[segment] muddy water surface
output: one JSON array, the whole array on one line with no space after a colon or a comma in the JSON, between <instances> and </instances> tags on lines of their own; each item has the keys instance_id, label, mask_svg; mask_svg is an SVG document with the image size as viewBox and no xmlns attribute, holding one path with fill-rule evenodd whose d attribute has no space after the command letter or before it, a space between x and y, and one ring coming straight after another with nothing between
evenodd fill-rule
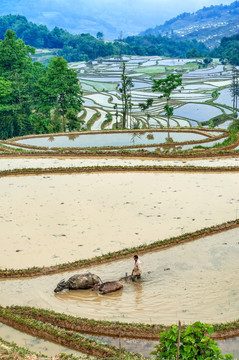
<instances>
[{"instance_id":1,"label":"muddy water surface","mask_svg":"<svg viewBox=\"0 0 239 360\"><path fill-rule=\"evenodd\" d=\"M9 342L13 341L19 346L23 346L35 352L43 354L49 356L54 356L61 353L70 354L77 356L82 358L87 357L87 359L94 359L96 358L87 356L79 352L73 350L44 340L39 338L34 337L27 334L22 333L14 329L3 324L0 324L0 337ZM156 345L158 345L158 341L152 341L140 339L133 339L121 338L121 346L128 351L136 353L140 353L145 356L149 357L153 357L151 353ZM238 337L234 338L220 341L217 342L223 354L230 353L234 356L239 356L239 351L238 347L239 339ZM91 337L104 343L107 343L114 346L119 347L119 338L115 337L111 337L101 336L94 337L84 334L87 336Z\"/></svg>"},{"instance_id":2,"label":"muddy water surface","mask_svg":"<svg viewBox=\"0 0 239 360\"><path fill-rule=\"evenodd\" d=\"M0 323L0 337L7 341L11 343L13 341L19 346L25 347L31 351L43 354L49 356L54 356L61 353L69 354L73 354L76 356L80 357L86 356L81 353L54 343L43 340L21 332L10 327Z\"/></svg>"},{"instance_id":3,"label":"muddy water surface","mask_svg":"<svg viewBox=\"0 0 239 360\"><path fill-rule=\"evenodd\" d=\"M142 255L141 259L144 272L141 280L137 282L125 281L123 290L103 296L89 290L67 291L57 294L53 292L56 285L64 276L65 280L74 273L59 274L35 279L3 281L0 282L0 305L5 306L15 304L32 306L52 309L56 311L83 317L116 321L155 323L171 324L180 320L187 323L199 320L210 323L230 321L239 318L239 279L237 275L239 251L239 228L213 236L206 237L194 242L179 246L163 251ZM134 262L131 258L91 268L89 270L99 275L103 281L118 279L127 272L131 272Z\"/></svg>"},{"instance_id":4,"label":"muddy water surface","mask_svg":"<svg viewBox=\"0 0 239 360\"><path fill-rule=\"evenodd\" d=\"M24 268L32 266L44 266L87 258L128 247L151 243L166 238L235 219L239 208L238 191L238 174L212 174L144 173L100 173L96 174L64 175L12 177L0 179L1 192L0 211L1 243L0 262L2 268Z\"/></svg>"}]
</instances>

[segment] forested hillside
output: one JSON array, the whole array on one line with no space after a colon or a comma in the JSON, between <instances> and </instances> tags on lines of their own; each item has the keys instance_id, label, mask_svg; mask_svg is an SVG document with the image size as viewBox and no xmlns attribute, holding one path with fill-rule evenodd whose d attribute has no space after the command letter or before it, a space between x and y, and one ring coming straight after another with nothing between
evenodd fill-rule
<instances>
[{"instance_id":1,"label":"forested hillside","mask_svg":"<svg viewBox=\"0 0 239 360\"><path fill-rule=\"evenodd\" d=\"M219 47L216 48L211 52L211 56L219 58L224 62L228 61L229 62L233 65L239 65L239 33L230 37L226 37L222 38L221 42Z\"/></svg>"},{"instance_id":2,"label":"forested hillside","mask_svg":"<svg viewBox=\"0 0 239 360\"><path fill-rule=\"evenodd\" d=\"M102 57L127 55L156 56L176 57L183 58L187 57L190 58L210 56L213 57L218 57L235 65L239 65L239 43L238 34L232 36L223 38L219 47L214 49L210 52L208 48L201 42L196 41L195 39L189 40L177 40L160 35L129 36L127 38L115 40L114 42L104 41L104 34L99 32L96 37L89 34L85 34L73 35L63 29L56 27L50 31L45 25L37 25L27 20L24 16L16 15L7 15L0 18L0 39L4 39L5 32L10 29L16 32L17 36L21 39L28 45L36 48L49 49L53 49L55 55L61 56L69 62L78 61L87 61Z\"/></svg>"},{"instance_id":3,"label":"forested hillside","mask_svg":"<svg viewBox=\"0 0 239 360\"><path fill-rule=\"evenodd\" d=\"M218 46L222 37L235 34L239 32L239 1L235 1L229 5L220 5L205 7L194 13L183 13L167 21L162 25L157 26L154 28L148 29L140 34L142 36L150 34L156 36L160 34L163 35L168 35L173 38L179 40L183 38L189 40L196 38L198 41L202 41L207 46L211 48Z\"/></svg>"},{"instance_id":4,"label":"forested hillside","mask_svg":"<svg viewBox=\"0 0 239 360\"><path fill-rule=\"evenodd\" d=\"M72 69L68 69L67 61L60 57L53 58L47 68L38 62L33 62L29 54L34 54L35 49L24 43L21 39L17 39L14 31L8 30L4 40L0 42L0 138L2 139L29 134L40 133L57 132L69 130L76 130L80 128L80 124L77 117L82 105L81 93L76 72Z\"/></svg>"},{"instance_id":5,"label":"forested hillside","mask_svg":"<svg viewBox=\"0 0 239 360\"><path fill-rule=\"evenodd\" d=\"M73 35L63 29L56 27L51 31L45 25L37 25L28 21L24 16L16 15L7 15L0 18L0 37L2 40L7 29L15 31L18 37L22 39L26 44L38 48L42 48L57 49L56 54L63 57L68 61L86 61L101 57L127 55L157 55L175 57L187 57L189 52L190 57L190 51L194 50L194 55L205 56L209 53L205 45L194 40L190 41L176 41L160 35L156 36L148 35L140 37L138 36L133 36L111 42L103 40L103 34L99 32L97 39L89 34L85 34Z\"/></svg>"}]
</instances>

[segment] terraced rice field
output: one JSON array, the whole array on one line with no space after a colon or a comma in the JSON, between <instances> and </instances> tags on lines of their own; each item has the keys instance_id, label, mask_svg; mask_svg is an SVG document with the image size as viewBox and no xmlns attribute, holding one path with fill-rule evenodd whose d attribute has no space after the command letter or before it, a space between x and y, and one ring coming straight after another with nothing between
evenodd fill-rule
<instances>
[{"instance_id":1,"label":"terraced rice field","mask_svg":"<svg viewBox=\"0 0 239 360\"><path fill-rule=\"evenodd\" d=\"M59 175L0 178L2 191L1 227L7 247L2 250L0 259L2 268L22 268L36 266L47 266L83 258L88 258L114 250L145 244L238 218L239 203L236 196L237 190L237 174L226 174L132 173L108 173L103 174ZM179 319L187 323L197 320L208 322L228 321L237 318L238 286L233 269L237 266L238 252L238 229L204 238L190 244L181 245L168 250L141 255L145 275L140 283L125 283L123 291L103 297L89 291L68 292L54 296L53 287L63 277L68 278L72 273L40 277L35 279L4 281L0 282L0 305L6 306L15 304L46 308L79 316L100 319L108 319L114 321L121 321L171 324ZM1 170L28 168L46 168L105 165L144 166L155 164L179 166L193 165L200 166L237 166L238 159L173 160L113 159L50 159L40 158L1 159ZM105 280L116 279L131 271L132 265L131 257L126 259L86 269L98 274Z\"/></svg>"},{"instance_id":2,"label":"terraced rice field","mask_svg":"<svg viewBox=\"0 0 239 360\"><path fill-rule=\"evenodd\" d=\"M91 319L150 324L154 323L170 325L180 320L184 323L191 323L197 320L212 323L232 321L239 318L238 306L239 296L237 270L239 251L237 222L228 231L226 223L238 219L239 212L238 185L239 157L236 151L227 152L224 157L211 152L204 158L194 151L194 158L159 157L169 139L173 150L188 150L203 141L203 145L211 146L224 140L223 135L227 136L223 129L215 131L200 127L200 132L195 128L205 121L231 110L228 91L230 69L214 64L208 69L191 70L198 65L193 61L173 59L125 57L126 66L136 85L132 91L133 109L128 125L138 122L140 130L115 133L111 131L99 132L106 115L110 113L113 117L112 124L108 124L107 129L114 130L116 122L114 104L121 108L121 103L116 84L120 78L121 62L110 61L94 62L89 69L86 64L72 64L79 72L85 99L85 122L90 122L93 115L99 114L91 129L96 131L55 136L23 138L7 145L32 151L31 147L37 149L36 153L10 153L10 146L0 159L1 185L0 218L1 233L0 274L7 274L20 269L22 274L26 274L27 268L31 268L33 276L37 267L44 267L42 276L29 278L5 279L0 280L0 306L25 305L52 310L62 313ZM124 281L124 288L118 292L103 296L91 291L70 291L56 294L52 291L59 281L77 272L93 271L104 280L115 280L132 271L133 263L131 249L138 247L143 267L143 278L137 282ZM185 127L193 132L177 132L172 129L145 129L146 115L139 111L137 104L152 96L156 100L151 110L150 127L166 127L166 120L163 110L164 102L151 92L152 76L161 76L167 67L184 70L184 90L173 93L175 113L171 120L174 127ZM109 260L104 263L98 262L87 267L59 273L61 265L94 258L103 259L109 255ZM178 243L181 236L223 223L223 227L211 235L207 232L184 243ZM18 341L29 341L34 350L38 339L25 340L25 335L14 333L5 326L0 326L0 336ZM124 343L132 352L142 349L148 357L152 343L131 341L127 346L127 338ZM108 152L94 157L83 149L111 147ZM219 344L227 352L232 352L238 357L235 347L236 340ZM143 158L133 150L138 148L158 152ZM170 247L159 248L153 247L168 238L175 238ZM120 147L134 152L132 158L117 154ZM220 95L212 102L212 92L219 88ZM63 155L61 151L63 147L77 152ZM43 152L42 147L49 148L48 152ZM57 352L63 350L57 348L50 351ZM125 255L115 256L121 252Z\"/></svg>"},{"instance_id":3,"label":"terraced rice field","mask_svg":"<svg viewBox=\"0 0 239 360\"><path fill-rule=\"evenodd\" d=\"M138 104L145 101L149 98L154 98L154 105L149 110L150 119L149 123L150 127L167 127L167 120L163 112L163 107L165 103L163 99L158 99L159 94L152 93L151 87L154 79L167 76L169 72L183 73L183 88L175 91L172 96L174 102L173 106L180 112L180 121L176 121L172 120L171 126L182 127L194 127L218 115L226 113L232 113L232 100L230 97L225 103L224 95L219 96L217 100L212 98L212 92L216 90L224 92L230 85L231 81L231 71L230 67L216 64L211 64L207 69L198 69L198 62L194 59L164 59L160 57L140 57L129 56L121 60L111 59L104 61L95 61L88 66L84 62L77 65L73 63L69 66L79 71L79 75L84 93L85 105L85 110L91 112L92 107L98 108L112 115L112 122L107 125L107 129L114 129L116 125L116 112L113 106L117 105L119 113L123 110L119 91L117 91L117 87L121 80L122 64L125 60L127 75L132 78L134 85L131 92L132 106L132 111L129 117L127 127L132 127L143 128L148 127L147 117L146 114L141 112ZM197 103L197 118L194 111L190 111L183 105L190 102ZM103 112L97 122L102 124L105 119L105 113ZM208 106L208 112L203 111ZM97 124L97 129L101 127Z\"/></svg>"}]
</instances>

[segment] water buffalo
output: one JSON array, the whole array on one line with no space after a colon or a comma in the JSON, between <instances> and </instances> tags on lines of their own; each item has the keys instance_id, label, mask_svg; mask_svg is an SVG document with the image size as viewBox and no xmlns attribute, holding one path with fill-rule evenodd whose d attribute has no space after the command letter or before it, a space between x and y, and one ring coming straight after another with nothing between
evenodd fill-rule
<instances>
[{"instance_id":1,"label":"water buffalo","mask_svg":"<svg viewBox=\"0 0 239 360\"><path fill-rule=\"evenodd\" d=\"M75 290L80 289L88 289L93 288L94 285L102 283L101 279L96 275L89 272L90 273L78 274L71 276L66 282L64 279L59 282L54 290L55 293L59 292L65 289L71 289Z\"/></svg>"},{"instance_id":2,"label":"water buffalo","mask_svg":"<svg viewBox=\"0 0 239 360\"><path fill-rule=\"evenodd\" d=\"M104 282L101 284L99 283L93 286L92 290L98 290L100 294L105 294L119 290L122 288L123 288L123 284L119 281L106 281L108 282Z\"/></svg>"}]
</instances>

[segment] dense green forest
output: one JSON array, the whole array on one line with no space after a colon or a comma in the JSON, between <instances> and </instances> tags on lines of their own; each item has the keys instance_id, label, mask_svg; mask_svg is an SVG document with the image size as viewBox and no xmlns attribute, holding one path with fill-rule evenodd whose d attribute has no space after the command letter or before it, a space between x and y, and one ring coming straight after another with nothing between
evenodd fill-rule
<instances>
[{"instance_id":1,"label":"dense green forest","mask_svg":"<svg viewBox=\"0 0 239 360\"><path fill-rule=\"evenodd\" d=\"M103 41L103 34L97 38L89 34L85 34L73 35L63 29L56 27L51 31L45 26L33 24L32 22L28 22L24 16L16 15L8 15L0 17L0 38L3 39L6 30L10 29L16 32L17 36L23 40L28 45L38 48L42 48L57 49L56 55L64 57L68 62L93 60L100 57L127 55L139 55L150 56L155 55L175 57L191 57L193 52L194 56L207 56L209 51L203 44L196 41L176 41L160 35L156 36L151 35L141 36L131 36L124 39L119 39L112 42Z\"/></svg>"},{"instance_id":2,"label":"dense green forest","mask_svg":"<svg viewBox=\"0 0 239 360\"><path fill-rule=\"evenodd\" d=\"M20 39L16 39L15 31L7 30L4 40L0 40L0 139L6 139L12 137L35 133L44 133L78 130L81 125L77 117L82 105L81 91L78 83L77 74L74 70L68 68L67 61L60 57L56 57L52 58L47 68L38 62L33 62L31 56L35 52L34 48L27 45Z\"/></svg>"},{"instance_id":3,"label":"dense green forest","mask_svg":"<svg viewBox=\"0 0 239 360\"><path fill-rule=\"evenodd\" d=\"M177 40L160 35L129 36L123 39L118 39L113 42L103 41L103 34L99 32L96 38L89 34L85 34L73 35L63 29L56 27L51 31L45 25L37 25L27 20L24 16L16 15L8 15L0 17L0 39L3 39L6 31L10 29L16 32L17 36L21 39L28 45L37 48L43 48L54 49L57 56L61 56L69 62L78 61L86 61L93 60L100 57L128 55L153 56L161 56L185 58L206 56L217 57L234 65L239 65L239 34L223 38L219 47L211 51L202 43L195 40Z\"/></svg>"},{"instance_id":4,"label":"dense green forest","mask_svg":"<svg viewBox=\"0 0 239 360\"><path fill-rule=\"evenodd\" d=\"M30 134L47 133L80 130L83 124L77 116L81 109L82 103L82 93L79 86L76 72L68 67L67 61L75 61L93 59L106 56L120 56L124 54L135 55L161 55L175 57L193 57L209 56L219 57L224 63L229 62L234 65L239 65L239 34L223 38L219 47L215 49L210 53L203 44L196 41L175 41L166 37L149 35L143 36L132 36L112 42L104 42L102 32L95 38L89 34L73 35L57 27L50 31L44 26L30 23L22 16L8 15L0 19L0 81L0 138L5 139L12 137ZM58 56L51 59L47 68L39 62L33 60L35 49L33 45L38 46L55 49ZM4 37L2 33L9 27L17 31L7 30Z\"/></svg>"},{"instance_id":5,"label":"dense green forest","mask_svg":"<svg viewBox=\"0 0 239 360\"><path fill-rule=\"evenodd\" d=\"M211 56L219 58L223 61L229 61L231 64L236 66L239 65L239 33L229 37L223 37L221 40L220 46L216 48L211 52Z\"/></svg>"}]
</instances>

